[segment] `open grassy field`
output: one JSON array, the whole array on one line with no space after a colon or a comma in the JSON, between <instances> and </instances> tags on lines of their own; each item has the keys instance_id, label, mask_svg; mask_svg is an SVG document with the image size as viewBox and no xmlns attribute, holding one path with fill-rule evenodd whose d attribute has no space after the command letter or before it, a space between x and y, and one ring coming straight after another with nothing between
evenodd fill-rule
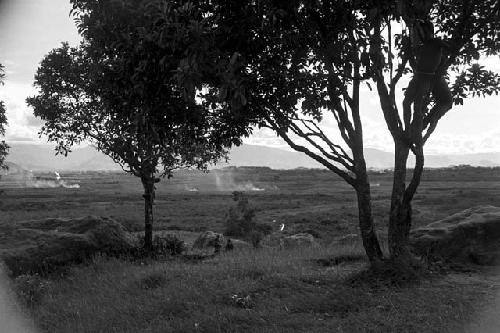
<instances>
[{"instance_id":1,"label":"open grassy field","mask_svg":"<svg viewBox=\"0 0 500 333\"><path fill-rule=\"evenodd\" d=\"M332 244L333 238L357 232L357 213L354 192L348 185L327 171L317 170L276 171L264 168L238 168L204 174L188 170L158 184L155 209L155 229L176 232L223 231L225 214L233 204L231 191L245 190L256 211L256 220L273 225L284 222L286 234L308 231L320 236L322 247L300 250L264 250L226 254L198 263L185 262L181 260L132 262L97 257L90 265L73 268L65 278L34 278L29 286L39 297L36 302L26 302L26 309L37 327L44 332L480 332L485 322L481 314L495 313L499 308L491 308L500 285L500 279L493 269L473 268L466 273L431 274L418 281L401 285L394 285L361 277L367 265L358 242L341 245ZM137 178L118 173L75 173L61 175L67 184L78 184L81 188L25 188L25 181L6 176L0 182L0 248L16 246L5 231L11 222L48 217L79 217L83 215L111 216L131 231L141 231L143 220L142 188ZM415 223L418 227L475 205L500 205L500 169L457 168L426 171L415 201ZM376 224L382 236L386 228L391 182L391 173L372 173L371 178ZM40 181L54 179L53 174L36 175ZM335 259L344 256L354 259L339 264Z\"/></svg>"},{"instance_id":2,"label":"open grassy field","mask_svg":"<svg viewBox=\"0 0 500 333\"><path fill-rule=\"evenodd\" d=\"M222 231L224 217L232 204L232 191L241 190L248 194L250 202L256 209L256 220L265 223L285 223L287 234L314 229L324 240L350 233L357 233L357 208L353 189L333 173L325 170L273 170L265 168L240 168L215 171L206 174L194 171L186 171L176 174L173 179L161 181L157 187L155 211L155 226L156 230ZM53 188L23 188L24 181L7 176L0 179L0 189L4 192L1 197L0 216L1 223L48 217L76 217L86 215L111 216L132 231L138 231L143 229L143 210L142 187L138 178L121 173L75 173L61 175L66 184L81 186L77 189L59 187ZM429 170L425 172L422 183L414 201L414 226L420 226L475 205L500 205L500 169L459 168L442 170ZM392 178L390 173L371 173L370 178L372 185L373 206L377 228L382 230L386 229ZM54 179L54 174L39 174L38 179Z\"/></svg>"}]
</instances>

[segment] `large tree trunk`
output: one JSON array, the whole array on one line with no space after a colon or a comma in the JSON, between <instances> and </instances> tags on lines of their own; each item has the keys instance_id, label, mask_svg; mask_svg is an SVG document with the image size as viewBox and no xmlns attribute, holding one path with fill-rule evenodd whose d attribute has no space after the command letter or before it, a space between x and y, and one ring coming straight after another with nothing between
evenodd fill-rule
<instances>
[{"instance_id":1,"label":"large tree trunk","mask_svg":"<svg viewBox=\"0 0 500 333\"><path fill-rule=\"evenodd\" d=\"M153 177L142 177L141 179L144 189L144 195L145 211L144 209L145 217L145 228L144 243L144 247L147 252L151 252L153 249L152 238L153 240L153 208L155 193L155 182Z\"/></svg>"},{"instance_id":2,"label":"large tree trunk","mask_svg":"<svg viewBox=\"0 0 500 333\"><path fill-rule=\"evenodd\" d=\"M365 251L371 263L378 263L383 259L383 255L376 233L374 226L374 222L372 213L371 198L370 185L365 171L365 175L358 175L358 184L356 188L358 207L359 226Z\"/></svg>"},{"instance_id":3,"label":"large tree trunk","mask_svg":"<svg viewBox=\"0 0 500 333\"><path fill-rule=\"evenodd\" d=\"M388 233L390 254L392 259L405 259L410 257L409 242L409 236L412 223L412 201L420 182L423 171L424 161L423 147L420 140L417 140L416 148L414 149L416 161L411 181L406 188L406 166L410 150L406 144L398 141L396 142L395 155L395 164L393 182L393 190L391 200L391 207Z\"/></svg>"},{"instance_id":4,"label":"large tree trunk","mask_svg":"<svg viewBox=\"0 0 500 333\"><path fill-rule=\"evenodd\" d=\"M390 213L389 220L389 228L388 233L389 249L392 260L409 255L409 242L408 235L411 224L411 216L412 214L411 201L405 199L406 181L406 167L410 149L405 143L396 141L395 148L395 159Z\"/></svg>"}]
</instances>

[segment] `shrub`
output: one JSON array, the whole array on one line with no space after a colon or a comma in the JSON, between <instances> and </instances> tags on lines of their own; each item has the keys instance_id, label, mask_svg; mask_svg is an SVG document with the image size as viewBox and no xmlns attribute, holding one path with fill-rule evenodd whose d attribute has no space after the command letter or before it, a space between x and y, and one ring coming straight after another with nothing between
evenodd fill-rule
<instances>
[{"instance_id":1,"label":"shrub","mask_svg":"<svg viewBox=\"0 0 500 333\"><path fill-rule=\"evenodd\" d=\"M156 235L153 240L153 249L155 253L162 255L166 255L168 254L173 255L177 255L181 254L186 250L186 246L184 242L174 235L169 234L162 236Z\"/></svg>"},{"instance_id":2,"label":"shrub","mask_svg":"<svg viewBox=\"0 0 500 333\"><path fill-rule=\"evenodd\" d=\"M233 199L236 203L236 205L230 208L226 216L225 223L225 229L224 234L225 236L238 237L251 241L254 247L258 247L263 236L272 232L272 226L265 224L254 222L255 210L250 204L248 198L243 192L235 191L233 194Z\"/></svg>"},{"instance_id":3,"label":"shrub","mask_svg":"<svg viewBox=\"0 0 500 333\"><path fill-rule=\"evenodd\" d=\"M248 238L250 239L250 241L254 248L256 248L260 247L260 243L264 235L260 232L256 230L255 230L251 232Z\"/></svg>"},{"instance_id":4,"label":"shrub","mask_svg":"<svg viewBox=\"0 0 500 333\"><path fill-rule=\"evenodd\" d=\"M178 255L183 253L187 248L184 242L175 235L168 234L166 235L156 235L153 239L153 250L152 255L155 256ZM147 253L143 253L144 247L144 239L143 235L138 235L136 241L137 251L136 256L141 257Z\"/></svg>"},{"instance_id":5,"label":"shrub","mask_svg":"<svg viewBox=\"0 0 500 333\"><path fill-rule=\"evenodd\" d=\"M255 213L255 209L250 206L248 199L243 192L235 191L233 194L233 199L236 203L236 205L230 208L226 217L225 222L225 230L224 235L228 236L239 237L243 237L249 235L252 230L255 229L256 224L253 220Z\"/></svg>"}]
</instances>

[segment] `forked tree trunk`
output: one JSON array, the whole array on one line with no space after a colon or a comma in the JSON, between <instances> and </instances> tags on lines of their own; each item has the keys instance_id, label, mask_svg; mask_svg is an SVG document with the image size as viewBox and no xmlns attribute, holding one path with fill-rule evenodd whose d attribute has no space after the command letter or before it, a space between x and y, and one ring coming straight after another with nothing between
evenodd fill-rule
<instances>
[{"instance_id":1,"label":"forked tree trunk","mask_svg":"<svg viewBox=\"0 0 500 333\"><path fill-rule=\"evenodd\" d=\"M421 141L416 144L415 155L416 161L411 180L408 186L406 186L406 166L409 154L409 147L405 144L400 142L396 142L395 163L393 182L393 190L391 200L391 206L388 235L389 237L389 246L390 254L392 259L404 258L410 256L409 243L409 238L412 222L412 201L420 182L423 171L424 161L423 147Z\"/></svg>"},{"instance_id":2,"label":"forked tree trunk","mask_svg":"<svg viewBox=\"0 0 500 333\"><path fill-rule=\"evenodd\" d=\"M153 238L153 208L155 192L155 185L154 178L142 177L141 180L144 188L144 192L143 196L145 205L144 207L145 219L144 247L147 252L151 252L153 250L153 246L152 242Z\"/></svg>"}]
</instances>

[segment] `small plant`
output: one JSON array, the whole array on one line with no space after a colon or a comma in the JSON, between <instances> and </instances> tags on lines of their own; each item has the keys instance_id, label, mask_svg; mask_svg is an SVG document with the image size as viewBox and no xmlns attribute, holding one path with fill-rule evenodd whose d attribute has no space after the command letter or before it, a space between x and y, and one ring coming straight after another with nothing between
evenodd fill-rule
<instances>
[{"instance_id":1,"label":"small plant","mask_svg":"<svg viewBox=\"0 0 500 333\"><path fill-rule=\"evenodd\" d=\"M31 274L25 274L17 276L14 280L14 286L16 293L18 297L26 306L31 308L41 303L43 297L47 291L48 283L44 280L37 274L29 275Z\"/></svg>"},{"instance_id":2,"label":"small plant","mask_svg":"<svg viewBox=\"0 0 500 333\"><path fill-rule=\"evenodd\" d=\"M249 234L250 241L254 248L256 248L260 247L260 243L263 237L264 236L262 232L255 230L254 230Z\"/></svg>"},{"instance_id":3,"label":"small plant","mask_svg":"<svg viewBox=\"0 0 500 333\"><path fill-rule=\"evenodd\" d=\"M255 305L253 300L250 295L245 295L247 296L237 294L233 294L230 298L230 304L237 307L244 309L252 309Z\"/></svg>"},{"instance_id":4,"label":"small plant","mask_svg":"<svg viewBox=\"0 0 500 333\"><path fill-rule=\"evenodd\" d=\"M153 247L154 253L161 255L177 255L181 254L186 250L186 246L184 242L177 237L168 233L166 236L162 236L156 235L153 240Z\"/></svg>"},{"instance_id":5,"label":"small plant","mask_svg":"<svg viewBox=\"0 0 500 333\"><path fill-rule=\"evenodd\" d=\"M233 194L233 199L236 203L236 205L230 208L226 216L225 223L225 231L223 235L242 238L250 241L254 247L259 247L260 241L263 237L263 236L272 232L272 226L265 224L254 222L255 210L249 203L248 197L246 196L244 192L236 191Z\"/></svg>"},{"instance_id":6,"label":"small plant","mask_svg":"<svg viewBox=\"0 0 500 333\"><path fill-rule=\"evenodd\" d=\"M183 253L187 248L184 242L174 235L168 234L163 236L157 235L153 238L153 250L151 254L155 257L159 256L174 255L178 255ZM138 235L135 241L136 245L137 253L136 255L140 257L147 254L144 251L144 239L143 235Z\"/></svg>"},{"instance_id":7,"label":"small plant","mask_svg":"<svg viewBox=\"0 0 500 333\"><path fill-rule=\"evenodd\" d=\"M249 235L252 230L255 229L256 224L253 220L255 213L255 209L250 206L247 196L243 192L237 191L233 191L233 199L236 203L236 205L230 208L226 217L225 224L225 230L224 234L227 236L239 237L243 237Z\"/></svg>"}]
</instances>

